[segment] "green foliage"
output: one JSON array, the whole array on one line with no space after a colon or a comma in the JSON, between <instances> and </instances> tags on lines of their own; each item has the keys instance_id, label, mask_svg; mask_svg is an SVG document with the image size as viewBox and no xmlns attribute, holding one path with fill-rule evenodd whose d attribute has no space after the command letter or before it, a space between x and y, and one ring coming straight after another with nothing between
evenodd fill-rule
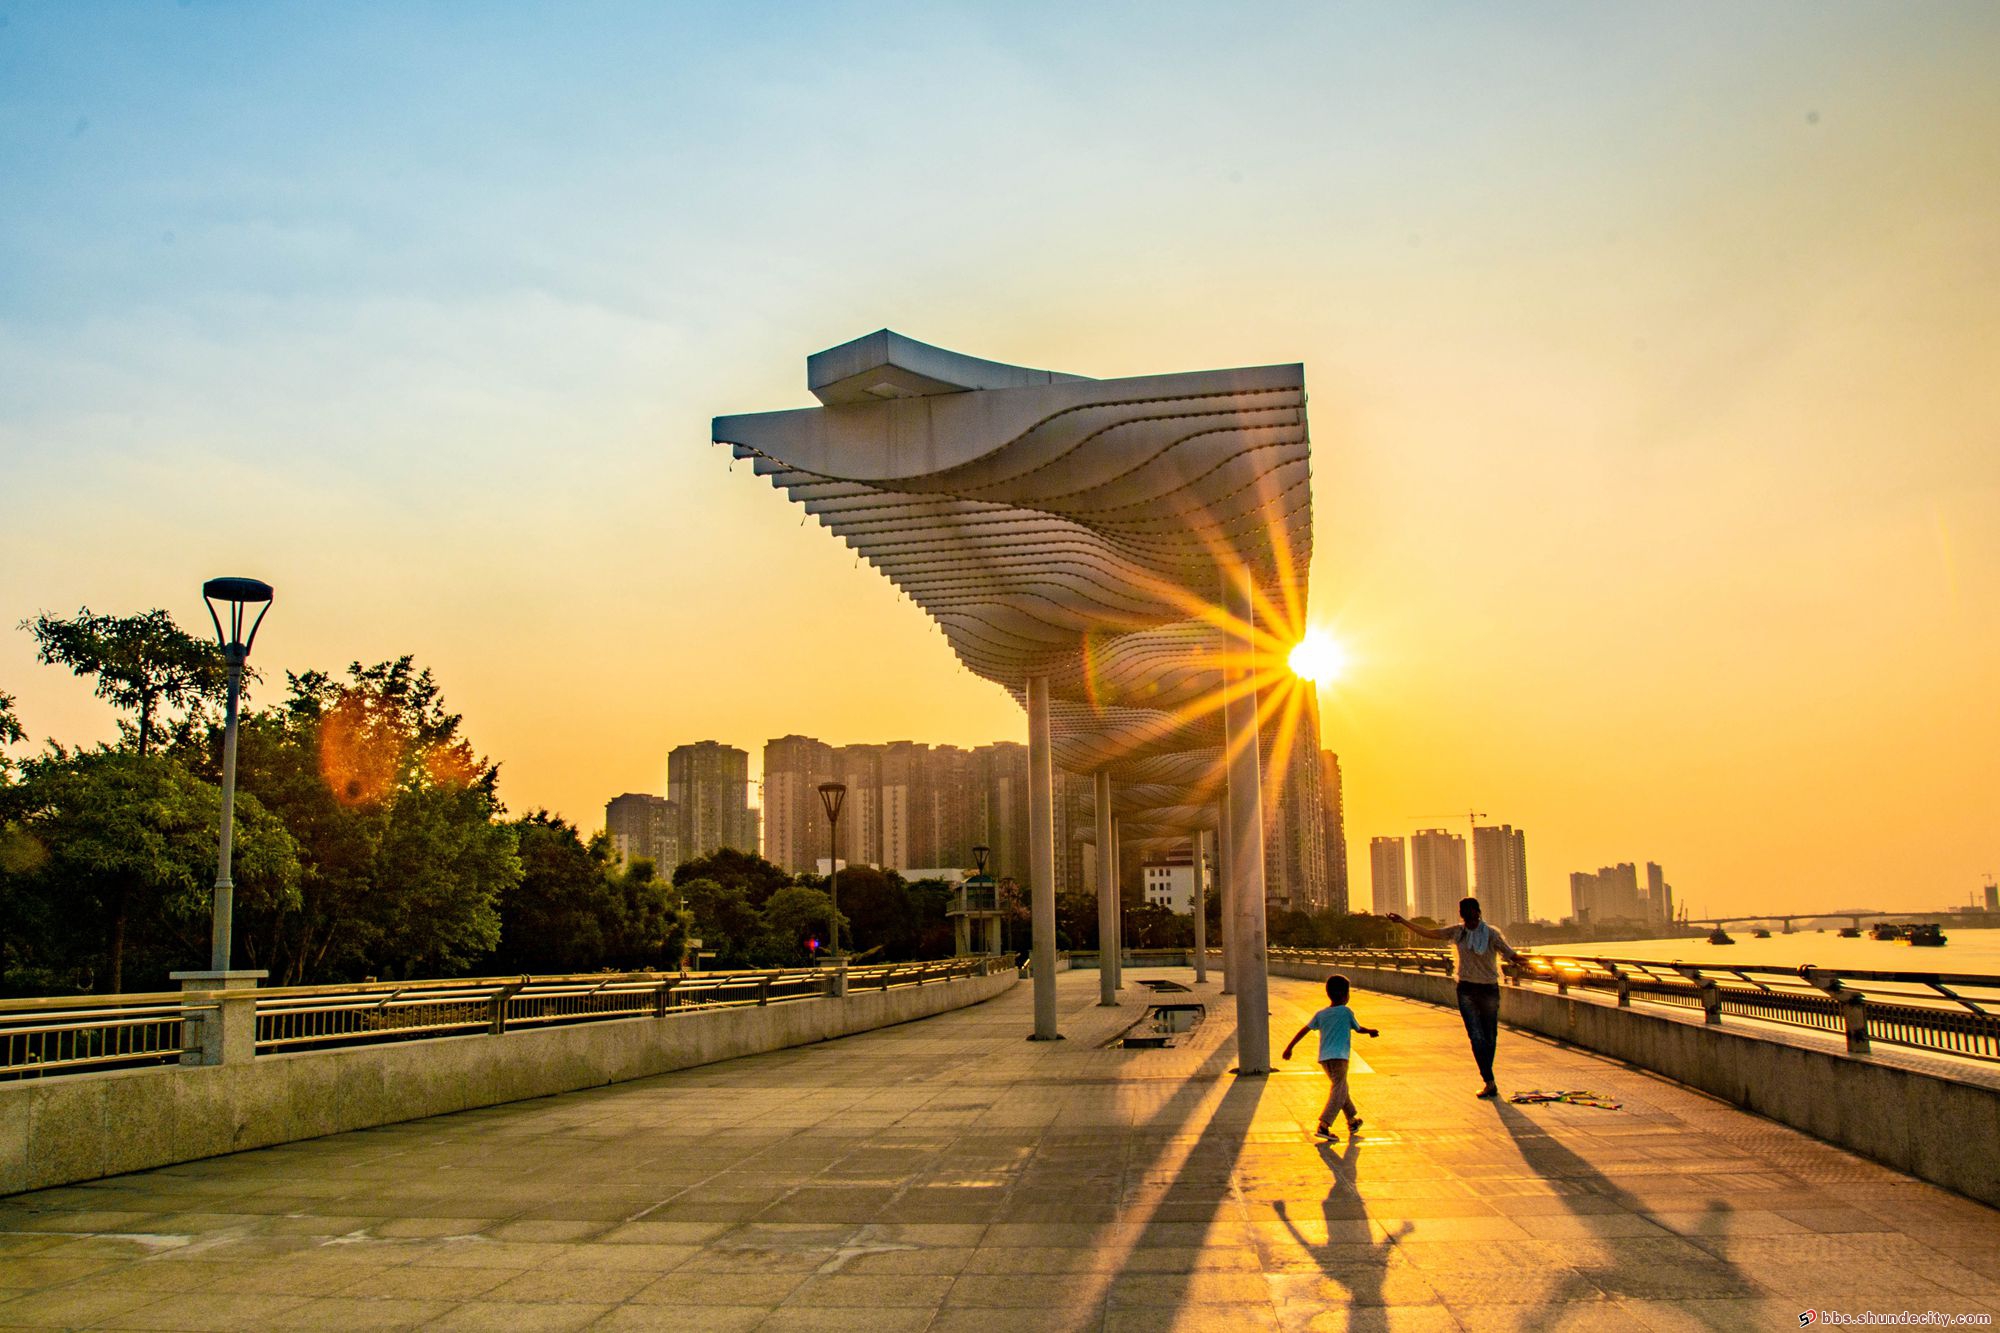
<instances>
[{"instance_id":1,"label":"green foliage","mask_svg":"<svg viewBox=\"0 0 2000 1333\"><path fill-rule=\"evenodd\" d=\"M26 739L27 734L19 722L14 710L15 697L4 691L0 691L0 745L13 744Z\"/></svg>"},{"instance_id":2,"label":"green foliage","mask_svg":"<svg viewBox=\"0 0 2000 1333\"><path fill-rule=\"evenodd\" d=\"M757 907L752 903L748 892L741 884L725 884L703 877L683 879L677 870L674 885L684 904L690 937L702 940L702 951L714 954L703 966L718 969L748 968L764 960L760 957L762 926Z\"/></svg>"},{"instance_id":3,"label":"green foliage","mask_svg":"<svg viewBox=\"0 0 2000 1333\"><path fill-rule=\"evenodd\" d=\"M6 789L5 856L0 858L0 957L10 989L163 988L168 970L205 960L219 830L220 792L171 757L102 749L71 754L60 751L25 763L19 783ZM238 794L232 870L239 910L272 913L297 906L299 869L296 843L278 818L252 797Z\"/></svg>"},{"instance_id":4,"label":"green foliage","mask_svg":"<svg viewBox=\"0 0 2000 1333\"><path fill-rule=\"evenodd\" d=\"M908 888L899 875L869 866L849 866L838 873L837 895L843 918L849 923L847 945L855 954L878 950L882 959L905 960L915 956L920 935ZM819 936L825 936L823 915Z\"/></svg>"},{"instance_id":5,"label":"green foliage","mask_svg":"<svg viewBox=\"0 0 2000 1333\"><path fill-rule=\"evenodd\" d=\"M683 862L673 872L673 881L678 887L696 879L707 879L719 885L741 888L753 908L761 909L774 893L793 884L793 877L780 867L755 854L731 848L721 848L710 855Z\"/></svg>"},{"instance_id":6,"label":"green foliage","mask_svg":"<svg viewBox=\"0 0 2000 1333\"><path fill-rule=\"evenodd\" d=\"M499 904L500 944L491 967L497 972L554 973L589 971L607 967L627 970L678 968L687 930L673 886L657 877L652 861L640 858L620 868L612 864L607 840L600 837L586 845L575 827L543 810L514 822L522 878L502 893Z\"/></svg>"},{"instance_id":7,"label":"green foliage","mask_svg":"<svg viewBox=\"0 0 2000 1333\"><path fill-rule=\"evenodd\" d=\"M828 894L822 890L795 884L776 890L765 903L760 915L763 931L760 960L775 965L799 965L815 957L807 947L808 939L817 938L825 949L828 944L832 905ZM837 923L843 938L852 937L848 920L843 914Z\"/></svg>"},{"instance_id":8,"label":"green foliage","mask_svg":"<svg viewBox=\"0 0 2000 1333\"><path fill-rule=\"evenodd\" d=\"M317 671L288 677L289 695L280 706L244 717L239 736L239 788L255 794L281 816L300 844L300 901L295 909L239 915L238 946L245 965L266 968L289 984L348 979L369 975L396 978L462 974L500 944L499 900L521 877L513 826L498 821L497 769L480 758L460 733L461 717L446 710L435 680L406 657L371 667L352 664L343 682Z\"/></svg>"},{"instance_id":9,"label":"green foliage","mask_svg":"<svg viewBox=\"0 0 2000 1333\"><path fill-rule=\"evenodd\" d=\"M35 637L39 661L66 667L79 676L95 676L95 694L135 716L120 726L141 756L151 754L163 707L198 713L205 704L221 702L227 693L227 669L218 646L186 634L163 609L123 617L92 614L86 606L69 619L42 614L20 625Z\"/></svg>"}]
</instances>

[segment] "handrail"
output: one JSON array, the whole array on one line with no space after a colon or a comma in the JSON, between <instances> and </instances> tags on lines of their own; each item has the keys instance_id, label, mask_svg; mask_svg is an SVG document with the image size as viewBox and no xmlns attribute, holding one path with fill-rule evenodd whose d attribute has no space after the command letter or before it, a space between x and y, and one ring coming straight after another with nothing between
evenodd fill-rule
<instances>
[{"instance_id":1,"label":"handrail","mask_svg":"<svg viewBox=\"0 0 2000 1333\"><path fill-rule=\"evenodd\" d=\"M537 1027L831 997L836 993L836 969L824 966L711 972L637 972L414 980L225 991L209 990L131 995L38 997L0 1001L0 1080L175 1062L198 1045L185 1026L238 1004L255 1020L255 1050L262 1054L450 1035L502 1034L514 1026ZM874 964L844 969L849 989L888 989L958 977L989 975L1014 964L1008 955L969 955L945 960Z\"/></svg>"},{"instance_id":2,"label":"handrail","mask_svg":"<svg viewBox=\"0 0 2000 1333\"><path fill-rule=\"evenodd\" d=\"M1619 1008L1641 1003L1701 1009L1706 1023L1720 1024L1726 1016L1845 1034L1851 1053L1868 1053L1872 1041L1982 1061L2000 1061L2000 976L1728 963L1648 960L1523 951L1523 962L1504 967L1510 984L1552 987L1561 995L1574 988L1616 993ZM1270 956L1332 966L1373 967L1451 975L1451 953L1434 949L1270 950Z\"/></svg>"}]
</instances>

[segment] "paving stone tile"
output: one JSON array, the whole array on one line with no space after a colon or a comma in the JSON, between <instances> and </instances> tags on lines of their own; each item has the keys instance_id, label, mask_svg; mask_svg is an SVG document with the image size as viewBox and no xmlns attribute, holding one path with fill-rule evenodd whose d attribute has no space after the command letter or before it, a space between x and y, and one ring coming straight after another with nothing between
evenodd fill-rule
<instances>
[{"instance_id":1,"label":"paving stone tile","mask_svg":"<svg viewBox=\"0 0 2000 1333\"><path fill-rule=\"evenodd\" d=\"M1634 1327L1661 1329L1795 1326L1802 1292L1857 1307L1987 1308L2000 1287L2000 1214L1645 1074L1513 1032L1504 1039L1509 1082L1600 1084L1626 1101L1625 1112L1496 1106L1473 1099L1456 1015L1387 996L1366 997L1396 1038L1371 1045L1364 1137L1322 1144L1305 1133L1319 1107L1316 1070L1241 1082L1229 1077L1229 1023L1205 1024L1172 1050L1129 1053L1101 1046L1134 1010L1099 1011L1089 973L1058 981L1068 1043L1028 1045L1026 987L980 1008L843 1040L585 1092L302 1143L0 1201L0 1325L57 1327L94 1311L125 1327L501 1327L865 1329L866 1333L1178 1328L1395 1329ZM1284 1037L1319 1003L1315 986L1274 978L1272 1026Z\"/></svg>"}]
</instances>

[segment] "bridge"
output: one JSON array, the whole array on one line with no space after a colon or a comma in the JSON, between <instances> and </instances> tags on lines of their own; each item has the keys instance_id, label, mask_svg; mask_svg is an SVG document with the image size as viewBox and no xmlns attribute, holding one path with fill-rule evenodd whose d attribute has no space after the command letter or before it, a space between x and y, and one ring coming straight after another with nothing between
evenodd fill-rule
<instances>
[{"instance_id":1,"label":"bridge","mask_svg":"<svg viewBox=\"0 0 2000 1333\"><path fill-rule=\"evenodd\" d=\"M1589 1089L1620 1107L1480 1102L1457 1014L1437 1005L1364 992L1353 1003L1381 1039L1363 1042L1352 1088L1366 1121L1359 1138L1313 1139L1326 1081L1303 1053L1266 1080L1231 1078L1238 1050L1217 989L1184 970L1146 972L1184 984L1212 1017L1162 1050L1111 1046L1136 1013L1099 1007L1095 974L1062 973L1055 991L1066 1043L1024 1044L1032 988L920 1022L627 1083L215 1158L0 1201L0 1324L8 1327L837 1330L902 1333L1042 1330L1629 1327L1662 1330L1796 1327L1800 1309L1990 1311L2000 1304L2000 1213L1664 1079L1510 1029L1500 1039L1503 1088ZM1278 1047L1324 999L1315 982L1273 977L1266 1039Z\"/></svg>"},{"instance_id":2,"label":"bridge","mask_svg":"<svg viewBox=\"0 0 2000 1333\"><path fill-rule=\"evenodd\" d=\"M1865 921L1947 922L1953 919L1953 913L1944 909L1933 911L1888 911L1880 909L1844 908L1809 912L1752 914L1684 919L1684 923L1691 926L1709 926L1719 928L1734 924L1783 923L1783 933L1793 933L1793 923L1799 921L1847 919L1856 930Z\"/></svg>"}]
</instances>

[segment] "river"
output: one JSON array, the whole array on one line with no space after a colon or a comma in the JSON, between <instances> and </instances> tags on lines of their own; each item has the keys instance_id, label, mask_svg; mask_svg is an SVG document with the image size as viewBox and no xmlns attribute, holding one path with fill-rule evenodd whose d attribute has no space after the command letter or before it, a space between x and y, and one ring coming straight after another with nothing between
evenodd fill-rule
<instances>
[{"instance_id":1,"label":"river","mask_svg":"<svg viewBox=\"0 0 2000 1333\"><path fill-rule=\"evenodd\" d=\"M1864 934L1860 939L1840 938L1834 929L1800 931L1785 936L1774 929L1770 939L1755 939L1750 928L1730 928L1734 945L1712 945L1701 937L1540 945L1530 951L1550 955L1594 956L1640 960L1752 964L1792 968L1807 964L1837 969L1946 972L1965 974L2000 975L2000 929L1954 929L1946 916L1937 918L1948 940L1942 948L1916 948L1903 941L1877 941Z\"/></svg>"}]
</instances>

